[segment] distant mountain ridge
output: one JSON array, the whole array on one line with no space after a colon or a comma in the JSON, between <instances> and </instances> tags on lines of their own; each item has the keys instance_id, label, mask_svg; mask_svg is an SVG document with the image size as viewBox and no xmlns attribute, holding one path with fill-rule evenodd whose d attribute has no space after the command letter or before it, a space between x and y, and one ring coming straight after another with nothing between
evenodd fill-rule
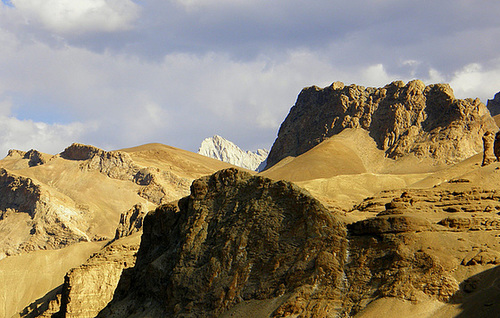
<instances>
[{"instance_id":1,"label":"distant mountain ridge","mask_svg":"<svg viewBox=\"0 0 500 318\"><path fill-rule=\"evenodd\" d=\"M214 136L203 140L197 154L199 154L244 168L260 172L265 165L265 161L268 155L268 150L264 149L259 149L255 152L249 151L244 151L235 144L218 135Z\"/></svg>"}]
</instances>

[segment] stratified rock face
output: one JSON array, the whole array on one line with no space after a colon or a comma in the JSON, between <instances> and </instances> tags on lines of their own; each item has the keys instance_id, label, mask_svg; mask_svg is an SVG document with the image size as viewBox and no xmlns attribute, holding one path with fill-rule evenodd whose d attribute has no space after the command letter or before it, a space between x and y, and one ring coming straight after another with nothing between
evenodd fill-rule
<instances>
[{"instance_id":1,"label":"stratified rock face","mask_svg":"<svg viewBox=\"0 0 500 318\"><path fill-rule=\"evenodd\" d=\"M496 161L497 159L495 155L494 148L495 136L492 132L488 131L484 134L483 139L483 155L482 166L484 166L492 163Z\"/></svg>"},{"instance_id":2,"label":"stratified rock face","mask_svg":"<svg viewBox=\"0 0 500 318\"><path fill-rule=\"evenodd\" d=\"M446 84L436 84L427 86L418 79L405 84L400 81L394 82L382 88L368 88L354 85L346 86L342 83L337 82L328 87L322 89L315 86L303 89L287 117L281 126L278 135L267 160L267 168L272 166L287 156L298 156L317 145L327 138L339 133L346 128L360 128L368 130L380 149L383 149L388 157L395 159L412 154L419 158L432 158L437 163L455 163L482 151L482 137L487 130L496 132L497 128L486 107L479 99L455 99L451 87Z\"/></svg>"},{"instance_id":3,"label":"stratified rock face","mask_svg":"<svg viewBox=\"0 0 500 318\"><path fill-rule=\"evenodd\" d=\"M353 316L372 300L382 297L394 297L418 303L430 299L445 302L451 301L464 302L470 297L474 297L473 290L468 283L471 271L478 272L500 264L500 255L497 243L497 236L500 230L499 204L500 193L496 190L484 189L471 185L467 179L458 179L431 189L412 189L382 192L376 197L368 198L356 208L357 212L377 213L377 216L350 224L349 257L345 270L349 285L344 304L345 312Z\"/></svg>"},{"instance_id":4,"label":"stratified rock face","mask_svg":"<svg viewBox=\"0 0 500 318\"><path fill-rule=\"evenodd\" d=\"M133 180L135 174L140 168L135 165L129 154L118 151L112 151L108 152L93 146L74 143L63 151L60 155L62 158L70 160L78 160L85 161L81 167L90 170L96 170L111 177L109 178L124 180Z\"/></svg>"},{"instance_id":5,"label":"stratified rock face","mask_svg":"<svg viewBox=\"0 0 500 318\"><path fill-rule=\"evenodd\" d=\"M110 302L120 279L123 270L134 266L136 258L135 255L139 247L138 239L134 244L122 244L118 241L95 254L84 264L77 268L75 268L66 274L64 283L62 288L61 305L59 313L60 317L74 318L94 317Z\"/></svg>"},{"instance_id":6,"label":"stratified rock face","mask_svg":"<svg viewBox=\"0 0 500 318\"><path fill-rule=\"evenodd\" d=\"M0 198L1 196L0 205L0 219L3 219L4 214L6 214L10 211L14 210L27 213L33 218L35 215L35 211L37 207L37 202L41 199L42 193L41 187L33 182L30 178L27 178L13 174L2 168L0 168Z\"/></svg>"},{"instance_id":7,"label":"stratified rock face","mask_svg":"<svg viewBox=\"0 0 500 318\"><path fill-rule=\"evenodd\" d=\"M274 317L296 316L307 317L334 317L340 309L340 300L344 283L342 270L346 254L346 227L305 191L288 182L274 182L269 179L258 177L233 169L228 169L194 181L191 188L191 195L180 200L178 206L164 205L145 217L144 230L136 265L132 273L123 278L110 305L99 314L103 317L121 317L135 314L140 315L179 317L215 317L237 304L252 299L276 299L276 304L269 314Z\"/></svg>"},{"instance_id":8,"label":"stratified rock face","mask_svg":"<svg viewBox=\"0 0 500 318\"><path fill-rule=\"evenodd\" d=\"M494 98L489 100L488 99L487 106L492 116L494 116L500 114L500 92L496 94L495 94Z\"/></svg>"},{"instance_id":9,"label":"stratified rock face","mask_svg":"<svg viewBox=\"0 0 500 318\"><path fill-rule=\"evenodd\" d=\"M198 151L199 154L238 166L246 169L259 171L259 168L266 159L268 155L268 150L264 149L259 149L255 152L248 151L244 151L230 141L227 140L220 136L216 135L212 137L204 139Z\"/></svg>"},{"instance_id":10,"label":"stratified rock face","mask_svg":"<svg viewBox=\"0 0 500 318\"><path fill-rule=\"evenodd\" d=\"M78 242L91 240L82 229L86 229L86 222L82 217L81 212L70 206L62 206L58 199L49 194L42 185L35 183L32 179L17 175L0 167L0 222L0 228L3 234L0 238L0 259L6 256L17 254L22 251L29 251L41 249L49 249L60 248ZM11 228L3 226L10 223Z\"/></svg>"}]
</instances>

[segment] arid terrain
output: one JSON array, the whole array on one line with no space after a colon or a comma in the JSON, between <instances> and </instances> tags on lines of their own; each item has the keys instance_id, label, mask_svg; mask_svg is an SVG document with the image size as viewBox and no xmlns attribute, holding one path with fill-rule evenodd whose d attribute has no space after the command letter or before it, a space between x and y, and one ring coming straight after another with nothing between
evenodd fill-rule
<instances>
[{"instance_id":1,"label":"arid terrain","mask_svg":"<svg viewBox=\"0 0 500 318\"><path fill-rule=\"evenodd\" d=\"M426 85L420 81L391 83L381 88L366 88L337 82L326 88L305 87L280 129L263 172L257 173L167 145L151 144L109 152L89 145L73 144L56 155L12 150L0 165L0 317L396 317L496 317L500 311L498 272L500 263L500 161L483 165L483 134L499 130L487 107L477 99L456 99L449 84Z\"/></svg>"}]
</instances>

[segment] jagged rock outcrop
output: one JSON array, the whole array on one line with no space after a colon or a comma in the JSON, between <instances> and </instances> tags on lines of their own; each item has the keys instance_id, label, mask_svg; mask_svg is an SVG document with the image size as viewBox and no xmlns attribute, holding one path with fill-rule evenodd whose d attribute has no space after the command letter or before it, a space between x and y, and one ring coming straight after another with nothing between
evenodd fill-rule
<instances>
[{"instance_id":1,"label":"jagged rock outcrop","mask_svg":"<svg viewBox=\"0 0 500 318\"><path fill-rule=\"evenodd\" d=\"M498 161L500 160L500 131L498 132L497 132L495 136L493 148L494 154L496 158L497 162Z\"/></svg>"},{"instance_id":2,"label":"jagged rock outcrop","mask_svg":"<svg viewBox=\"0 0 500 318\"><path fill-rule=\"evenodd\" d=\"M496 116L496 115L500 114L500 92L498 92L494 97L493 99L488 100L487 104L487 108L488 108L492 116Z\"/></svg>"},{"instance_id":3,"label":"jagged rock outcrop","mask_svg":"<svg viewBox=\"0 0 500 318\"><path fill-rule=\"evenodd\" d=\"M8 152L7 157L10 158L22 158L26 155L26 151L19 150L15 149L10 149Z\"/></svg>"},{"instance_id":4,"label":"jagged rock outcrop","mask_svg":"<svg viewBox=\"0 0 500 318\"><path fill-rule=\"evenodd\" d=\"M410 155L420 158L431 158L437 163L455 163L482 151L482 137L486 131L496 131L497 128L486 107L479 99L456 99L450 86L446 84L436 84L427 86L418 79L407 83L397 81L380 88L365 87L354 85L346 86L339 81L324 89L314 86L303 89L279 130L278 136L269 154L267 161L267 169L287 156L298 156L317 145L327 138L339 133L346 128L361 128L369 131L372 138L376 141L378 148L383 149L387 157L395 159Z\"/></svg>"},{"instance_id":5,"label":"jagged rock outcrop","mask_svg":"<svg viewBox=\"0 0 500 318\"><path fill-rule=\"evenodd\" d=\"M30 217L34 218L37 205L42 196L42 191L40 185L35 184L32 179L13 174L2 168L0 168L0 219L3 219L9 212L14 210L20 212L28 213Z\"/></svg>"},{"instance_id":6,"label":"jagged rock outcrop","mask_svg":"<svg viewBox=\"0 0 500 318\"><path fill-rule=\"evenodd\" d=\"M497 161L494 150L495 135L492 132L488 131L484 134L483 139L483 155L482 166L485 166Z\"/></svg>"},{"instance_id":7,"label":"jagged rock outcrop","mask_svg":"<svg viewBox=\"0 0 500 318\"><path fill-rule=\"evenodd\" d=\"M31 167L40 165L45 163L47 160L44 156L43 154L36 150L32 149L25 154L23 158L29 160L27 164Z\"/></svg>"},{"instance_id":8,"label":"jagged rock outcrop","mask_svg":"<svg viewBox=\"0 0 500 318\"><path fill-rule=\"evenodd\" d=\"M142 230L143 220L147 212L142 204L137 204L129 210L121 214L119 223L116 232L114 239L115 240L119 239L123 237L131 235Z\"/></svg>"},{"instance_id":9,"label":"jagged rock outcrop","mask_svg":"<svg viewBox=\"0 0 500 318\"><path fill-rule=\"evenodd\" d=\"M198 151L199 154L225 162L247 169L256 171L260 171L262 163L265 161L268 155L268 150L264 149L259 149L255 152L249 151L244 151L232 142L220 136L216 135L214 136L203 140Z\"/></svg>"},{"instance_id":10,"label":"jagged rock outcrop","mask_svg":"<svg viewBox=\"0 0 500 318\"><path fill-rule=\"evenodd\" d=\"M133 161L128 153L117 151L105 151L93 146L74 143L63 151L60 156L65 159L86 161L81 164L82 169L95 170L107 175L111 178L123 180L133 180L135 175L140 169Z\"/></svg>"},{"instance_id":11,"label":"jagged rock outcrop","mask_svg":"<svg viewBox=\"0 0 500 318\"><path fill-rule=\"evenodd\" d=\"M144 222L144 230L135 268L122 278L112 302L100 313L99 317L122 317L126 315L184 317L216 317L238 304L251 300L270 301L273 305L269 306L267 315L275 317L299 316L304 317L334 317L340 309L340 299L345 283L342 270L346 255L346 232L344 224L307 193L294 185L285 181L275 182L233 169L226 169L193 182L190 196L180 200L178 205L164 205L147 215Z\"/></svg>"},{"instance_id":12,"label":"jagged rock outcrop","mask_svg":"<svg viewBox=\"0 0 500 318\"><path fill-rule=\"evenodd\" d=\"M140 241L139 236L135 234L135 237L125 240L118 240L107 246L91 256L85 263L78 267L72 269L65 275L63 284L58 288L50 292L45 296L43 301L34 302L22 310L19 316L23 318L46 317L86 318L95 317L112 299L117 285L123 271L134 266L136 258L136 253L139 247Z\"/></svg>"},{"instance_id":13,"label":"jagged rock outcrop","mask_svg":"<svg viewBox=\"0 0 500 318\"><path fill-rule=\"evenodd\" d=\"M94 146L81 144L77 143L74 143L68 147L62 152L59 154L62 158L70 160L87 160L92 158L96 154L104 152L103 150Z\"/></svg>"},{"instance_id":14,"label":"jagged rock outcrop","mask_svg":"<svg viewBox=\"0 0 500 318\"><path fill-rule=\"evenodd\" d=\"M134 266L136 259L136 254L140 244L140 236L142 229L142 221L147 212L142 204L136 204L129 210L121 214L115 237L112 241L108 243L98 252L94 254L82 265L72 269L65 275L63 284L58 288L48 293L44 298L29 305L20 313L20 317L71 317L78 318L95 317L112 299L122 273L126 269Z\"/></svg>"}]
</instances>

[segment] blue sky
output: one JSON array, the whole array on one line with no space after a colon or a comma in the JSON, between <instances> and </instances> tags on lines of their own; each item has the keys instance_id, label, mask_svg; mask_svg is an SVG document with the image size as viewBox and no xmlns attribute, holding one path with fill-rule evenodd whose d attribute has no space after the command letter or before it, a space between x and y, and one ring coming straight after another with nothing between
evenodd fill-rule
<instances>
[{"instance_id":1,"label":"blue sky","mask_svg":"<svg viewBox=\"0 0 500 318\"><path fill-rule=\"evenodd\" d=\"M218 134L246 149L270 148L280 125L302 88L311 85L326 86L335 81L378 87L395 80L421 79L428 84L440 82L450 83L458 98L478 97L485 102L500 90L500 33L500 2L459 0L431 1L381 0L332 1L272 0L157 0L141 1L119 0L1 0L0 13L0 157L12 148L27 150L34 148L50 153L57 153L73 142L87 143L110 150L157 141L196 152L203 138Z\"/></svg>"}]
</instances>

